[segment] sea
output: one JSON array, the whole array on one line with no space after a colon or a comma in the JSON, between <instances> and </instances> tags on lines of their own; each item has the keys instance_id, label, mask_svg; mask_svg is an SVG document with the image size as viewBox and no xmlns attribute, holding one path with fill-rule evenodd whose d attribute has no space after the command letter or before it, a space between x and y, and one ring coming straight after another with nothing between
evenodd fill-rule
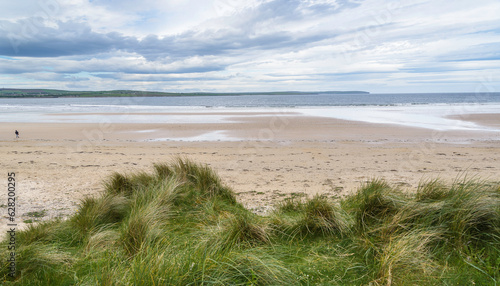
<instances>
[{"instance_id":1,"label":"sea","mask_svg":"<svg viewBox=\"0 0 500 286\"><path fill-rule=\"evenodd\" d=\"M0 98L0 122L44 122L97 123L105 121L111 123L209 123L226 122L237 113L273 113L277 116L292 112L299 115L324 117L378 123L395 124L439 130L478 130L498 132L497 128L478 125L465 119L456 119L456 115L477 114L500 114L500 93L481 93L408 93L376 94L358 93L340 94L336 93L328 94L302 94L216 95L156 97L50 98Z\"/></svg>"}]
</instances>

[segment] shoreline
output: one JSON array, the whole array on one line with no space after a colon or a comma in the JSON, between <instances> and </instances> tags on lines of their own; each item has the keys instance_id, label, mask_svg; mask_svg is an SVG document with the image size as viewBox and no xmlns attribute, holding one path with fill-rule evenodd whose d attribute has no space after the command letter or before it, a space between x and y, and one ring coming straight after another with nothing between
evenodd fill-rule
<instances>
[{"instance_id":1,"label":"shoreline","mask_svg":"<svg viewBox=\"0 0 500 286\"><path fill-rule=\"evenodd\" d=\"M394 141L402 140L418 141L423 138L439 141L440 137L463 142L471 139L483 141L500 139L500 113L478 113L443 114L426 117L419 114L410 114L407 118L401 117L401 110L393 110L382 114L376 113L356 120L344 119L346 111L353 112L346 108L342 114L331 114L335 109L318 108L297 110L285 109L270 111L264 110L244 109L239 112L232 110L223 111L213 110L206 112L184 110L177 112L147 113L67 113L43 114L44 117L57 117L56 122L50 122L31 120L31 122L3 122L0 128L0 141L12 139L8 134L15 129L27 130L22 137L30 140L51 139L86 140L169 141L244 141L249 140L280 141L295 141L303 139L317 141L359 140L365 138ZM205 138L201 135L216 132L219 136ZM75 122L75 116L81 119L87 117L87 121ZM141 120L135 122L129 119L141 116ZM386 132L385 128L390 128L394 132ZM374 118L379 118L372 121L369 120L370 116ZM159 119L162 115L169 120ZM201 136L201 138L187 139Z\"/></svg>"},{"instance_id":2,"label":"shoreline","mask_svg":"<svg viewBox=\"0 0 500 286\"><path fill-rule=\"evenodd\" d=\"M500 127L495 121L500 122L500 103L498 104L472 105L463 104L455 105L433 105L373 106L283 107L279 108L265 107L256 108L252 107L228 107L222 108L214 107L208 108L200 106L193 107L173 106L138 106L121 105L35 106L30 107L16 106L16 113L12 112L13 107L9 107L4 114L0 114L0 122L11 123L52 123L125 124L211 124L240 123L251 118L275 117L279 119L283 117L310 117L323 118L323 120L340 120L373 124L387 124L410 128L420 128L441 131L455 131L453 130L500 132Z\"/></svg>"}]
</instances>

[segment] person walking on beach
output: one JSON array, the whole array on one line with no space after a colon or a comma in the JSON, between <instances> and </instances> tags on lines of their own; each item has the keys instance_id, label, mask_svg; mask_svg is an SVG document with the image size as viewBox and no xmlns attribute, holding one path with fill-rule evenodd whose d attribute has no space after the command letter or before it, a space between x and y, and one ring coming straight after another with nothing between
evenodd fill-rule
<instances>
[{"instance_id":1,"label":"person walking on beach","mask_svg":"<svg viewBox=\"0 0 500 286\"><path fill-rule=\"evenodd\" d=\"M18 130L15 130L16 139L17 138L19 138L19 134Z\"/></svg>"}]
</instances>

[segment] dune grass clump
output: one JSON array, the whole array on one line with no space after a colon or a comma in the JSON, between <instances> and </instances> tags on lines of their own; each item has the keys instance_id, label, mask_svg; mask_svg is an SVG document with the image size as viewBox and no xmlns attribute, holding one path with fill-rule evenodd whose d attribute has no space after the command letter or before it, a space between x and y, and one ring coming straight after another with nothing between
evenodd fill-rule
<instances>
[{"instance_id":1,"label":"dune grass clump","mask_svg":"<svg viewBox=\"0 0 500 286\"><path fill-rule=\"evenodd\" d=\"M358 192L347 199L344 204L349 211L354 214L355 223L357 230L363 232L375 228L375 229L381 224L383 224L399 211L402 206L407 202L401 192L390 187L386 182L379 180L374 180L361 187L361 188Z\"/></svg>"},{"instance_id":2,"label":"dune grass clump","mask_svg":"<svg viewBox=\"0 0 500 286\"><path fill-rule=\"evenodd\" d=\"M277 203L275 207L278 213L287 214L291 214L298 213L304 211L305 207L305 205L300 197L289 197L291 198L287 198L282 201Z\"/></svg>"},{"instance_id":3,"label":"dune grass clump","mask_svg":"<svg viewBox=\"0 0 500 286\"><path fill-rule=\"evenodd\" d=\"M339 207L326 198L318 195L307 201L306 202L304 208L303 228L307 230L310 233L320 233L324 235L335 234L345 234L350 228L348 218Z\"/></svg>"},{"instance_id":4,"label":"dune grass clump","mask_svg":"<svg viewBox=\"0 0 500 286\"><path fill-rule=\"evenodd\" d=\"M307 200L302 200L299 198L289 198L279 203L272 217L274 226L279 232L293 238L297 236L320 236L337 235L341 236L350 231L351 223L348 215L332 201L322 196L317 195L312 198Z\"/></svg>"},{"instance_id":5,"label":"dune grass clump","mask_svg":"<svg viewBox=\"0 0 500 286\"><path fill-rule=\"evenodd\" d=\"M155 209L151 207L145 207L143 208L134 208L128 217L123 223L121 231L121 240L125 250L129 255L133 255L140 251L140 250L147 241L148 239L152 239L152 232L155 228L154 224L160 222L156 220L157 216L156 217Z\"/></svg>"},{"instance_id":6,"label":"dune grass clump","mask_svg":"<svg viewBox=\"0 0 500 286\"><path fill-rule=\"evenodd\" d=\"M378 269L376 282L383 285L402 285L409 280L416 284L428 284L438 273L438 265L434 260L431 251L431 245L434 239L438 239L438 234L431 231L421 230L416 230L393 236L389 241L381 247L375 258L375 264Z\"/></svg>"},{"instance_id":7,"label":"dune grass clump","mask_svg":"<svg viewBox=\"0 0 500 286\"><path fill-rule=\"evenodd\" d=\"M78 239L78 237L75 233L74 228L69 225L62 223L58 219L50 221L45 221L34 224L29 224L26 230L22 232L18 232L16 235L16 239L24 244L38 243L42 242L47 243L51 243L57 241L63 241L67 242L67 245L74 245Z\"/></svg>"},{"instance_id":8,"label":"dune grass clump","mask_svg":"<svg viewBox=\"0 0 500 286\"><path fill-rule=\"evenodd\" d=\"M472 242L474 243L486 240L490 241L490 234L499 234L500 224L500 195L496 193L485 183L473 181L466 181L464 182L456 182L450 189L451 195L447 199L442 211L442 223L446 225L448 232L460 246Z\"/></svg>"},{"instance_id":9,"label":"dune grass clump","mask_svg":"<svg viewBox=\"0 0 500 286\"><path fill-rule=\"evenodd\" d=\"M129 207L127 198L119 195L107 194L100 198L96 198L88 197L83 199L79 210L77 214L71 218L70 223L81 236L84 237L88 234L93 232L101 228L105 228L110 225L120 222L126 215L129 210Z\"/></svg>"},{"instance_id":10,"label":"dune grass clump","mask_svg":"<svg viewBox=\"0 0 500 286\"><path fill-rule=\"evenodd\" d=\"M169 164L163 163L154 163L153 166L157 177L162 179L166 179L173 175L174 175L172 168Z\"/></svg>"},{"instance_id":11,"label":"dune grass clump","mask_svg":"<svg viewBox=\"0 0 500 286\"><path fill-rule=\"evenodd\" d=\"M236 254L218 262L213 272L209 274L209 279L207 279L206 284L225 285L298 285L296 275L291 271L281 262L274 258L273 256L249 251Z\"/></svg>"},{"instance_id":12,"label":"dune grass clump","mask_svg":"<svg viewBox=\"0 0 500 286\"><path fill-rule=\"evenodd\" d=\"M236 199L234 194L231 189L224 185L219 177L214 170L205 165L197 164L189 160L185 160L178 158L172 168L174 173L183 180L188 182L193 186L197 196L200 196L206 198L212 198L217 197L226 200L230 203L236 203Z\"/></svg>"},{"instance_id":13,"label":"dune grass clump","mask_svg":"<svg viewBox=\"0 0 500 286\"><path fill-rule=\"evenodd\" d=\"M9 262L4 258L1 263L0 280L2 285L486 285L499 285L500 279L500 184L468 180L457 181L449 186L438 180L422 183L414 195L405 194L381 180L374 180L364 185L354 195L335 200L320 196L309 198L292 197L277 203L270 216L260 216L251 212L236 201L236 196L209 167L184 159L178 159L169 164L154 164L153 173L113 174L105 181L102 195L83 199L77 212L71 218L30 224L27 229L16 233L16 269L14 278L10 277ZM0 244L0 257L9 258L8 239Z\"/></svg>"},{"instance_id":14,"label":"dune grass clump","mask_svg":"<svg viewBox=\"0 0 500 286\"><path fill-rule=\"evenodd\" d=\"M35 242L19 248L17 252L16 268L21 269L23 276L30 277L31 282L19 283L22 285L65 285L61 283L69 284L72 280L67 277L72 273L69 269L75 260L71 252L67 250L63 250L52 244L35 243ZM5 275L4 269L2 269L2 275Z\"/></svg>"},{"instance_id":15,"label":"dune grass clump","mask_svg":"<svg viewBox=\"0 0 500 286\"><path fill-rule=\"evenodd\" d=\"M257 215L246 213L232 215L227 218L220 220L216 227L212 236L212 239L207 242L214 250L226 251L238 246L249 247L255 246L261 244L266 244L270 243L269 226L263 220L258 218Z\"/></svg>"},{"instance_id":16,"label":"dune grass clump","mask_svg":"<svg viewBox=\"0 0 500 286\"><path fill-rule=\"evenodd\" d=\"M495 187L483 182L471 180L472 181L456 181L450 188L437 181L432 181L427 185L419 186L414 200L408 203L395 214L391 224L405 230L419 228L430 228L439 229L442 233L441 237L449 243L455 243L460 246L472 243L491 241L492 237L497 234L500 227L500 196L495 192Z\"/></svg>"},{"instance_id":17,"label":"dune grass clump","mask_svg":"<svg viewBox=\"0 0 500 286\"><path fill-rule=\"evenodd\" d=\"M400 246L395 249L403 250L398 238L403 236L404 242L411 238L412 241L422 243L412 244L408 249L415 261L422 260L411 267L405 267L406 271L416 266L423 267L420 273L426 273L426 278L444 265L456 265L456 271L449 280L462 281L463 275L462 271L475 269L473 272L490 283L499 279L500 262L497 258L499 253L500 237L500 196L495 192L496 186L475 180L456 181L449 187L438 181L434 180L425 185L420 185L414 199L409 201L400 207L388 218L370 231L365 232L365 236L371 239L366 245L377 244L388 246ZM380 279L388 283L393 280L388 277L393 277L390 264L383 261L388 261L385 250L374 254L372 259L379 262L381 268ZM391 251L390 258L398 260L407 256ZM374 229L383 235L374 238ZM418 253L411 254L411 249L419 249ZM412 238L411 234L418 234L419 238ZM400 261L399 266L405 263Z\"/></svg>"},{"instance_id":18,"label":"dune grass clump","mask_svg":"<svg viewBox=\"0 0 500 286\"><path fill-rule=\"evenodd\" d=\"M444 183L437 179L436 179L425 182L420 183L417 189L415 200L419 202L439 201L447 198L450 193L450 190Z\"/></svg>"}]
</instances>

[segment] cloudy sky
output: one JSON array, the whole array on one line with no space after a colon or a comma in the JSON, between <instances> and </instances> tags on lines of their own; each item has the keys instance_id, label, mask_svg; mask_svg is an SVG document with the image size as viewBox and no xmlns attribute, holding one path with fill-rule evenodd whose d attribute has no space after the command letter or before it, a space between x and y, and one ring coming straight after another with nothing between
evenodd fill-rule
<instances>
[{"instance_id":1,"label":"cloudy sky","mask_svg":"<svg viewBox=\"0 0 500 286\"><path fill-rule=\"evenodd\" d=\"M100 90L123 89L187 92L192 91L218 92L298 90L302 91L363 90L375 93L388 92L457 92L500 91L500 1L495 0L268 0L23 0L21 1L0 1L0 88L48 88L78 90Z\"/></svg>"}]
</instances>

